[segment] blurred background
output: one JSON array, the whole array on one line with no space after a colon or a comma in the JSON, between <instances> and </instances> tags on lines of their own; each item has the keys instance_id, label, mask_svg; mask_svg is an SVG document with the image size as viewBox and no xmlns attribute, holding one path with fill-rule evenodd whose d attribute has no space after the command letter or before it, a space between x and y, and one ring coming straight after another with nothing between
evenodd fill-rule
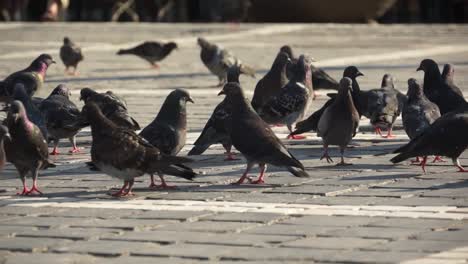
<instances>
[{"instance_id":1,"label":"blurred background","mask_svg":"<svg viewBox=\"0 0 468 264\"><path fill-rule=\"evenodd\" d=\"M0 0L0 21L97 21L106 22L110 21L135 22L296 22L328 22L351 23L468 23L468 0L325 0L181 0L27 0Z\"/></svg>"}]
</instances>

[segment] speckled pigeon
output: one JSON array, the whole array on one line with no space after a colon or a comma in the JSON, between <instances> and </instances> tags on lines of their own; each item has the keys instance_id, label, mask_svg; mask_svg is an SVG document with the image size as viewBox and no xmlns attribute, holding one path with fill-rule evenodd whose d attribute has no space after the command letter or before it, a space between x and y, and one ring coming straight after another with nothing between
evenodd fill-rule
<instances>
[{"instance_id":1,"label":"speckled pigeon","mask_svg":"<svg viewBox=\"0 0 468 264\"><path fill-rule=\"evenodd\" d=\"M417 70L421 70L424 71L424 93L428 99L437 104L439 108L442 115L449 112L465 107L467 103L464 98L457 93L448 83L444 82L437 64L434 60L430 59L424 59L420 64Z\"/></svg>"},{"instance_id":2,"label":"speckled pigeon","mask_svg":"<svg viewBox=\"0 0 468 264\"><path fill-rule=\"evenodd\" d=\"M10 135L7 127L3 125L0 125L0 171L2 170L5 165L6 161L6 156L4 148L4 141L7 140L7 141L11 140L11 136Z\"/></svg>"},{"instance_id":3,"label":"speckled pigeon","mask_svg":"<svg viewBox=\"0 0 468 264\"><path fill-rule=\"evenodd\" d=\"M464 96L461 90L458 86L456 86L454 82L455 68L452 64L445 64L442 73L442 78L446 84L447 85L456 93L461 96L464 97Z\"/></svg>"},{"instance_id":4,"label":"speckled pigeon","mask_svg":"<svg viewBox=\"0 0 468 264\"><path fill-rule=\"evenodd\" d=\"M221 86L226 83L227 77L227 71L231 66L236 65L240 67L242 73L250 76L255 79L255 70L251 67L241 62L234 54L227 50L222 48L215 44L209 42L205 39L200 37L197 41L201 49L200 57L203 63L209 70L209 71L219 78L219 82L218 86Z\"/></svg>"},{"instance_id":5,"label":"speckled pigeon","mask_svg":"<svg viewBox=\"0 0 468 264\"><path fill-rule=\"evenodd\" d=\"M63 41L63 44L60 49L60 57L62 61L66 68L65 71L68 74L72 75L76 75L78 74L77 69L78 63L84 59L81 49L78 45L73 42L67 37L65 37ZM73 67L73 72L69 72L69 67Z\"/></svg>"},{"instance_id":6,"label":"speckled pigeon","mask_svg":"<svg viewBox=\"0 0 468 264\"><path fill-rule=\"evenodd\" d=\"M280 94L268 101L264 106L259 113L263 120L269 124L286 124L290 132L292 132L292 125L298 121L301 121L311 102L311 90L306 87L305 82L307 73L310 72L309 65L305 56L301 55L297 63L290 65L291 70L294 74L288 83L283 88ZM304 137L296 136L288 136L288 138L299 139Z\"/></svg>"},{"instance_id":7,"label":"speckled pigeon","mask_svg":"<svg viewBox=\"0 0 468 264\"><path fill-rule=\"evenodd\" d=\"M262 79L260 79L256 85L252 99L252 105L254 109L258 112L260 112L262 107L271 99L281 93L282 89L289 81L286 75L286 67L289 62L291 62L287 54L283 52L279 52L274 61L270 69Z\"/></svg>"},{"instance_id":8,"label":"speckled pigeon","mask_svg":"<svg viewBox=\"0 0 468 264\"><path fill-rule=\"evenodd\" d=\"M235 156L233 152L231 152L232 144L229 134L229 126L231 122L231 116L232 106L228 103L225 97L224 100L217 105L212 114L195 143L193 148L189 151L188 155L200 155L205 151L213 144L220 143L226 151L227 156L225 161L239 160ZM240 68L234 64L228 71L228 82L232 82L239 83Z\"/></svg>"},{"instance_id":9,"label":"speckled pigeon","mask_svg":"<svg viewBox=\"0 0 468 264\"><path fill-rule=\"evenodd\" d=\"M176 89L168 95L155 119L146 127L141 131L140 136L159 149L163 154L176 156L186 143L187 125L187 118L186 103L189 102L195 103L186 90ZM159 186L155 184L153 175L151 175L151 187L171 188L172 186L167 185L162 175L160 175L161 183Z\"/></svg>"},{"instance_id":10,"label":"speckled pigeon","mask_svg":"<svg viewBox=\"0 0 468 264\"><path fill-rule=\"evenodd\" d=\"M17 169L23 185L23 191L18 195L28 195L36 192L42 195L42 192L38 190L37 183L37 179L39 174L39 170L55 166L48 158L48 145L39 128L28 119L25 108L21 102L14 100L11 104L5 124L6 124L11 135L11 139L4 142L7 160L13 164ZM26 183L26 177L30 172L33 179L33 184L32 188L28 190Z\"/></svg>"},{"instance_id":11,"label":"speckled pigeon","mask_svg":"<svg viewBox=\"0 0 468 264\"><path fill-rule=\"evenodd\" d=\"M38 126L43 135L45 139L48 139L48 134L47 127L45 119L43 115L37 106L33 103L31 99L27 93L25 88L22 83L16 83L13 94L13 99L20 101L23 105L26 111L29 120L37 126Z\"/></svg>"},{"instance_id":12,"label":"speckled pigeon","mask_svg":"<svg viewBox=\"0 0 468 264\"><path fill-rule=\"evenodd\" d=\"M192 169L182 164L192 161L187 158L167 155L135 133L134 131L120 127L108 119L94 102L87 102L84 111L91 125L92 137L91 157L94 165L101 171L113 177L123 180L124 184L119 191L110 195L118 197L132 195L132 189L135 177L143 176L145 173L152 174L156 173L160 175L166 174L184 178L190 180L194 178L196 174Z\"/></svg>"},{"instance_id":13,"label":"speckled pigeon","mask_svg":"<svg viewBox=\"0 0 468 264\"><path fill-rule=\"evenodd\" d=\"M359 122L359 115L354 105L353 99L351 94L353 81L349 78L345 77L340 82L340 89L332 104L325 110L320 119L318 124L317 135L322 138L324 150L321 159L325 158L328 163L333 162L328 153L328 145L339 145L341 156L341 162L336 165L350 165L344 162L344 150L355 135Z\"/></svg>"},{"instance_id":14,"label":"speckled pigeon","mask_svg":"<svg viewBox=\"0 0 468 264\"><path fill-rule=\"evenodd\" d=\"M103 93L98 93L90 88L83 88L80 92L80 100L83 100L85 103L92 102L96 103L100 108L104 115L108 118L118 126L134 130L139 130L140 128L138 122L129 115L127 109L126 103L119 97L110 91Z\"/></svg>"},{"instance_id":15,"label":"speckled pigeon","mask_svg":"<svg viewBox=\"0 0 468 264\"><path fill-rule=\"evenodd\" d=\"M14 73L5 78L4 81L0 82L0 102L9 102L12 98L14 88L17 83L23 84L26 90L27 94L31 97L39 90L41 89L45 79L47 69L51 64L55 62L49 54L42 54L34 60L28 67L23 70Z\"/></svg>"},{"instance_id":16,"label":"speckled pigeon","mask_svg":"<svg viewBox=\"0 0 468 264\"><path fill-rule=\"evenodd\" d=\"M54 155L60 154L58 153L57 148L60 139L67 138L69 139L72 146L70 153L76 153L80 151L76 144L75 136L85 125L80 126L81 116L80 111L76 105L69 99L71 92L64 84L59 84L47 98L43 100L40 106L40 110L45 118L50 139L54 142L54 150L49 154Z\"/></svg>"},{"instance_id":17,"label":"speckled pigeon","mask_svg":"<svg viewBox=\"0 0 468 264\"><path fill-rule=\"evenodd\" d=\"M225 85L223 89L219 94L225 94L227 102L232 105L232 116L229 134L230 134L233 145L244 155L247 160L247 167L243 175L236 183L241 184L247 179L252 183L257 184L264 183L265 172L268 164L281 167L284 167L296 177L309 177L300 161L293 156L276 136L269 126L260 118L244 95L242 89L238 83L231 82ZM255 181L250 180L248 173L255 164L259 165L261 169L259 178Z\"/></svg>"},{"instance_id":18,"label":"speckled pigeon","mask_svg":"<svg viewBox=\"0 0 468 264\"><path fill-rule=\"evenodd\" d=\"M174 42L163 43L154 41L147 41L143 43L136 46L132 48L126 49L120 49L117 53L117 55L124 55L126 54L135 55L145 60L150 63L152 67L158 69L159 67L157 62L161 61L167 57L173 50L178 48L177 44Z\"/></svg>"},{"instance_id":19,"label":"speckled pigeon","mask_svg":"<svg viewBox=\"0 0 468 264\"><path fill-rule=\"evenodd\" d=\"M398 163L413 157L424 157L421 166L424 172L428 154L429 155L444 156L452 158L453 163L459 170L459 172L468 172L468 171L461 166L458 159L468 146L468 137L466 136L468 133L468 113L466 111L452 112L443 115L439 118L420 134L414 138L408 143L394 151L394 153L401 153L391 159L392 163Z\"/></svg>"}]
</instances>

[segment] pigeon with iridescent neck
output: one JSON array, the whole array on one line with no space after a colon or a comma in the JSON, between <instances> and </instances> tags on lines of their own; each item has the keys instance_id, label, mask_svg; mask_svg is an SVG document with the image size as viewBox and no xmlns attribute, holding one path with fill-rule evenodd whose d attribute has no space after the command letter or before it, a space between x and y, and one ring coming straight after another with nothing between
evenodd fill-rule
<instances>
[{"instance_id":1,"label":"pigeon with iridescent neck","mask_svg":"<svg viewBox=\"0 0 468 264\"><path fill-rule=\"evenodd\" d=\"M31 97L39 90L42 88L46 75L47 70L49 66L55 62L52 57L48 54L42 54L34 60L28 67L20 71L14 73L5 78L4 81L0 82L0 102L9 102L12 98L14 88L17 83L21 83L25 88L27 94Z\"/></svg>"},{"instance_id":2,"label":"pigeon with iridescent neck","mask_svg":"<svg viewBox=\"0 0 468 264\"><path fill-rule=\"evenodd\" d=\"M77 69L78 63L84 59L81 49L78 45L73 42L67 37L65 37L63 41L63 45L60 49L60 57L66 68L65 71L68 74L72 75L76 75L78 74ZM69 67L73 67L73 72L69 72Z\"/></svg>"},{"instance_id":3,"label":"pigeon with iridescent neck","mask_svg":"<svg viewBox=\"0 0 468 264\"><path fill-rule=\"evenodd\" d=\"M451 64L445 64L442 73L442 78L447 85L456 93L461 96L464 97L462 92L460 88L454 83L455 67Z\"/></svg>"},{"instance_id":4,"label":"pigeon with iridescent neck","mask_svg":"<svg viewBox=\"0 0 468 264\"><path fill-rule=\"evenodd\" d=\"M48 145L39 128L29 120L24 107L20 101L13 101L10 106L8 114L5 123L8 127L11 139L4 142L4 144L7 160L15 166L18 172L23 185L23 191L17 194L22 195L27 195L35 193L43 194L38 189L37 184L37 180L40 170L56 166L49 160ZM26 183L26 178L30 174L33 179L33 184L32 188L28 190Z\"/></svg>"},{"instance_id":5,"label":"pigeon with iridescent neck","mask_svg":"<svg viewBox=\"0 0 468 264\"><path fill-rule=\"evenodd\" d=\"M187 102L195 103L186 90L176 89L168 95L155 119L146 127L141 131L139 135L155 147L157 147L163 154L176 156L185 145L187 132ZM167 185L162 175L159 175L161 181L161 185L156 185L154 181L154 177L151 173L151 182L150 187L170 188L175 186Z\"/></svg>"}]
</instances>

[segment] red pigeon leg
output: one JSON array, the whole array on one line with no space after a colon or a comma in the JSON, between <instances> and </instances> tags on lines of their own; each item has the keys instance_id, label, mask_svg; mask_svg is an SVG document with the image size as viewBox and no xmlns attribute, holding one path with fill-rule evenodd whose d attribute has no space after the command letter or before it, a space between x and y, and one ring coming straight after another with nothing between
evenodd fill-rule
<instances>
[{"instance_id":1,"label":"red pigeon leg","mask_svg":"<svg viewBox=\"0 0 468 264\"><path fill-rule=\"evenodd\" d=\"M59 153L57 149L57 148L59 141L60 140L54 140L54 146L53 151L49 154L52 155L58 155Z\"/></svg>"},{"instance_id":2,"label":"red pigeon leg","mask_svg":"<svg viewBox=\"0 0 468 264\"><path fill-rule=\"evenodd\" d=\"M422 161L421 164L420 163L422 169L424 173L426 173L425 166L427 162L427 156L424 156Z\"/></svg>"},{"instance_id":3,"label":"red pigeon leg","mask_svg":"<svg viewBox=\"0 0 468 264\"><path fill-rule=\"evenodd\" d=\"M132 188L134 184L134 179L130 180L132 181L129 181L127 190L123 192L125 193L121 196L134 196L134 193L132 192Z\"/></svg>"},{"instance_id":4,"label":"red pigeon leg","mask_svg":"<svg viewBox=\"0 0 468 264\"><path fill-rule=\"evenodd\" d=\"M293 133L292 129L292 125L288 124L287 126L290 133L287 137L287 139L295 139L293 140L301 139L305 139L306 137L302 135L291 135L292 131Z\"/></svg>"},{"instance_id":5,"label":"red pigeon leg","mask_svg":"<svg viewBox=\"0 0 468 264\"><path fill-rule=\"evenodd\" d=\"M226 151L227 152L223 153L227 155L225 159L223 160L226 161L230 161L239 160L241 159L235 158L235 153L231 151L232 146L226 145L228 144L223 144L223 148L224 147Z\"/></svg>"},{"instance_id":6,"label":"red pigeon leg","mask_svg":"<svg viewBox=\"0 0 468 264\"><path fill-rule=\"evenodd\" d=\"M466 169L462 166L461 165L458 159L459 158L453 158L452 160L454 165L459 169L458 172L468 172L468 169Z\"/></svg>"},{"instance_id":7,"label":"red pigeon leg","mask_svg":"<svg viewBox=\"0 0 468 264\"><path fill-rule=\"evenodd\" d=\"M447 162L445 160L440 157L442 156L435 156L433 161L432 162L432 163L441 162Z\"/></svg>"},{"instance_id":8,"label":"red pigeon leg","mask_svg":"<svg viewBox=\"0 0 468 264\"><path fill-rule=\"evenodd\" d=\"M156 188L158 185L155 184L154 176L152 173L150 176L151 182L149 186L149 188Z\"/></svg>"},{"instance_id":9,"label":"red pigeon leg","mask_svg":"<svg viewBox=\"0 0 468 264\"><path fill-rule=\"evenodd\" d=\"M125 192L125 189L126 191L128 184L129 186L129 182L128 181L124 181L124 184L121 189L117 192L111 193L111 196L115 197L119 197L124 196Z\"/></svg>"},{"instance_id":10,"label":"red pigeon leg","mask_svg":"<svg viewBox=\"0 0 468 264\"><path fill-rule=\"evenodd\" d=\"M161 67L156 63L152 63L151 66L151 68L158 69Z\"/></svg>"},{"instance_id":11,"label":"red pigeon leg","mask_svg":"<svg viewBox=\"0 0 468 264\"><path fill-rule=\"evenodd\" d=\"M265 172L267 168L266 164L261 164L260 167L261 169L260 174L257 180L251 182L251 184L261 184L265 183L264 176L265 178Z\"/></svg>"},{"instance_id":12,"label":"red pigeon leg","mask_svg":"<svg viewBox=\"0 0 468 264\"><path fill-rule=\"evenodd\" d=\"M250 182L252 181L250 177L248 177L248 173L251 169L253 166L253 164L249 163L248 162L246 169L244 173L238 181L234 183L231 184L235 185L239 185L243 183L246 179Z\"/></svg>"},{"instance_id":13,"label":"red pigeon leg","mask_svg":"<svg viewBox=\"0 0 468 264\"><path fill-rule=\"evenodd\" d=\"M374 127L375 131L375 134L382 136L381 130L380 127L376 127L378 126Z\"/></svg>"},{"instance_id":14,"label":"red pigeon leg","mask_svg":"<svg viewBox=\"0 0 468 264\"><path fill-rule=\"evenodd\" d=\"M27 192L27 196L28 195L35 193L38 193L40 195L44 194L38 189L37 184L37 180L39 169L40 166L37 166L33 172L33 185L31 189Z\"/></svg>"},{"instance_id":15,"label":"red pigeon leg","mask_svg":"<svg viewBox=\"0 0 468 264\"><path fill-rule=\"evenodd\" d=\"M79 153L80 151L80 150L76 145L76 141L75 137L72 137L69 139L72 144L72 149L68 152L71 153Z\"/></svg>"},{"instance_id":16,"label":"red pigeon leg","mask_svg":"<svg viewBox=\"0 0 468 264\"><path fill-rule=\"evenodd\" d=\"M411 160L411 163L416 165L420 165L421 161L419 156L417 156L415 160Z\"/></svg>"},{"instance_id":17,"label":"red pigeon leg","mask_svg":"<svg viewBox=\"0 0 468 264\"><path fill-rule=\"evenodd\" d=\"M387 135L381 137L386 138L390 138L388 139L392 138L396 138L395 137L392 133L392 129L391 126L388 130Z\"/></svg>"},{"instance_id":18,"label":"red pigeon leg","mask_svg":"<svg viewBox=\"0 0 468 264\"><path fill-rule=\"evenodd\" d=\"M167 184L163 176L164 175L159 175L160 181L161 179L161 183L158 187L157 185L157 188L168 189L177 189L177 186L172 186Z\"/></svg>"},{"instance_id":19,"label":"red pigeon leg","mask_svg":"<svg viewBox=\"0 0 468 264\"><path fill-rule=\"evenodd\" d=\"M344 151L346 147L344 146L342 147L340 147L341 159L340 163L335 164L338 166L345 166L352 165L352 163L346 163L344 160Z\"/></svg>"},{"instance_id":20,"label":"red pigeon leg","mask_svg":"<svg viewBox=\"0 0 468 264\"><path fill-rule=\"evenodd\" d=\"M21 195L22 196L27 195L29 191L26 185L26 180L24 176L22 176L21 179L23 185L23 189L21 193L19 192L18 191L17 195Z\"/></svg>"},{"instance_id":21,"label":"red pigeon leg","mask_svg":"<svg viewBox=\"0 0 468 264\"><path fill-rule=\"evenodd\" d=\"M320 159L321 160L325 158L328 164L329 163L333 163L333 161L329 155L328 152L328 145L324 144L323 148L324 146L324 149L323 154Z\"/></svg>"}]
</instances>

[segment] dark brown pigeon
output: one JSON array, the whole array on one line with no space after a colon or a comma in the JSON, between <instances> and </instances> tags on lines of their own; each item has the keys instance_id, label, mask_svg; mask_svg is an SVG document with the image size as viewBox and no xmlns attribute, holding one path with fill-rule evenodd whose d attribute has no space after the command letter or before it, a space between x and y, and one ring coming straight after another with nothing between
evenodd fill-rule
<instances>
[{"instance_id":1,"label":"dark brown pigeon","mask_svg":"<svg viewBox=\"0 0 468 264\"><path fill-rule=\"evenodd\" d=\"M236 183L241 184L247 179L252 183L257 184L264 183L265 172L268 164L281 167L286 167L288 171L297 177L308 177L307 171L305 173L304 167L286 148L283 143L279 140L269 126L260 118L244 95L242 89L238 83L231 82L225 85L223 89L219 94L225 94L227 102L232 105L232 116L229 134L230 134L233 145L244 155L247 160L247 166L246 170L242 176ZM259 164L261 170L259 178L255 181L250 180L248 173L255 164Z\"/></svg>"},{"instance_id":2,"label":"dark brown pigeon","mask_svg":"<svg viewBox=\"0 0 468 264\"><path fill-rule=\"evenodd\" d=\"M341 156L341 162L336 165L349 165L344 162L344 150L355 135L359 122L359 115L354 105L353 99L351 94L353 81L349 78L345 77L340 82L340 89L337 96L332 104L325 110L320 119L318 124L317 135L322 137L324 150L321 159L325 158L328 163L333 162L328 153L328 145L339 145Z\"/></svg>"},{"instance_id":3,"label":"dark brown pigeon","mask_svg":"<svg viewBox=\"0 0 468 264\"><path fill-rule=\"evenodd\" d=\"M170 93L164 102L156 118L146 127L141 131L140 136L159 149L163 154L176 156L184 146L186 142L187 126L187 118L186 103L189 102L195 103L186 90L176 89ZM153 175L151 175L151 183L150 187L163 188L170 188L175 187L167 185L162 175L160 175L161 183L159 186L155 184Z\"/></svg>"},{"instance_id":4,"label":"dark brown pigeon","mask_svg":"<svg viewBox=\"0 0 468 264\"><path fill-rule=\"evenodd\" d=\"M462 92L459 87L455 85L454 80L455 69L453 65L451 64L445 64L443 70L442 74L442 78L447 85L456 93L461 96L464 97Z\"/></svg>"},{"instance_id":5,"label":"dark brown pigeon","mask_svg":"<svg viewBox=\"0 0 468 264\"><path fill-rule=\"evenodd\" d=\"M38 126L44 137L46 139L48 138L48 134L47 127L45 119L43 115L37 106L33 103L31 99L27 93L25 88L22 83L17 83L14 88L13 99L21 102L25 108L28 119L37 126Z\"/></svg>"},{"instance_id":6,"label":"dark brown pigeon","mask_svg":"<svg viewBox=\"0 0 468 264\"><path fill-rule=\"evenodd\" d=\"M69 153L76 153L80 151L76 144L75 136L84 126L77 125L81 122L81 114L79 108L68 98L71 94L70 90L63 84L59 84L47 98L42 101L39 108L43 115L46 121L49 138L51 138L54 143L54 150L49 154L54 155L60 154L58 153L57 148L60 139L67 138L73 146Z\"/></svg>"},{"instance_id":7,"label":"dark brown pigeon","mask_svg":"<svg viewBox=\"0 0 468 264\"><path fill-rule=\"evenodd\" d=\"M83 100L85 103L92 102L96 103L100 108L104 115L108 118L118 126L129 129L136 130L140 129L138 122L129 115L127 109L126 103L119 97L114 94L110 91L103 93L98 93L90 88L83 88L80 92L80 100Z\"/></svg>"},{"instance_id":8,"label":"dark brown pigeon","mask_svg":"<svg viewBox=\"0 0 468 264\"><path fill-rule=\"evenodd\" d=\"M391 159L392 163L398 163L413 157L424 157L421 166L424 172L428 155L443 156L449 157L452 159L453 163L459 170L459 172L468 172L468 171L461 166L458 159L468 146L468 137L466 136L468 133L468 115L466 110L461 112L450 112L444 115L439 118L420 134L410 141L410 142L394 151L394 153L401 153Z\"/></svg>"},{"instance_id":9,"label":"dark brown pigeon","mask_svg":"<svg viewBox=\"0 0 468 264\"><path fill-rule=\"evenodd\" d=\"M286 67L290 60L287 54L283 52L279 52L274 61L270 69L262 79L260 79L256 85L252 99L252 105L254 109L258 112L260 112L262 107L270 100L281 93L283 87L287 84L289 80L286 76Z\"/></svg>"},{"instance_id":10,"label":"dark brown pigeon","mask_svg":"<svg viewBox=\"0 0 468 264\"><path fill-rule=\"evenodd\" d=\"M410 139L414 139L427 129L431 124L441 116L438 106L429 100L424 94L423 89L415 79L411 78L408 81L408 94L407 92L408 99L405 103L403 108L402 115L403 126L407 134ZM420 163L419 157L412 162L416 162ZM441 160L439 156L433 161Z\"/></svg>"},{"instance_id":11,"label":"dark brown pigeon","mask_svg":"<svg viewBox=\"0 0 468 264\"><path fill-rule=\"evenodd\" d=\"M296 64L290 65L293 75L289 82L282 89L281 93L267 102L259 113L263 120L269 124L286 124L290 132L292 132L292 125L298 121L301 121L311 102L312 92L305 84L306 79L306 75L310 72L309 65L305 56L302 54ZM288 136L288 138L297 139L304 138L299 136Z\"/></svg>"},{"instance_id":12,"label":"dark brown pigeon","mask_svg":"<svg viewBox=\"0 0 468 264\"><path fill-rule=\"evenodd\" d=\"M220 47L217 45L209 42L205 39L200 37L196 40L201 49L200 57L203 63L209 70L213 74L218 77L219 81L218 86L221 86L225 84L227 79L227 71L231 66L236 65L241 69L241 73L251 76L253 78L255 78L255 70L251 67L243 63L233 54L229 51Z\"/></svg>"},{"instance_id":13,"label":"dark brown pigeon","mask_svg":"<svg viewBox=\"0 0 468 264\"><path fill-rule=\"evenodd\" d=\"M12 100L13 91L16 84L19 83L23 84L26 90L27 94L31 97L39 90L41 89L45 79L47 69L51 64L55 62L49 54L42 54L34 60L28 67L20 71L14 73L5 78L3 82L0 82L0 102L7 102Z\"/></svg>"},{"instance_id":14,"label":"dark brown pigeon","mask_svg":"<svg viewBox=\"0 0 468 264\"><path fill-rule=\"evenodd\" d=\"M7 141L11 140L11 136L10 135L7 127L3 125L0 125L0 171L2 170L5 165L6 161L6 156L4 148L4 141L7 140Z\"/></svg>"},{"instance_id":15,"label":"dark brown pigeon","mask_svg":"<svg viewBox=\"0 0 468 264\"><path fill-rule=\"evenodd\" d=\"M113 177L123 180L124 184L120 190L112 195L118 197L132 195L132 189L135 177L140 177L146 173L162 175L167 174L191 180L197 175L193 170L181 164L192 161L186 158L173 156L164 154L157 148L149 143L133 131L125 128L120 127L108 119L94 102L88 102L85 106L84 114L86 114L91 126L92 136L91 156L93 164L101 171Z\"/></svg>"},{"instance_id":16,"label":"dark brown pigeon","mask_svg":"<svg viewBox=\"0 0 468 264\"><path fill-rule=\"evenodd\" d=\"M420 64L417 70L421 70L424 71L424 92L427 98L433 102L438 105L439 108L442 115L449 112L453 111L466 106L467 103L463 97L455 91L451 87L448 83L444 82L437 64L434 60L430 59L424 59Z\"/></svg>"},{"instance_id":17,"label":"dark brown pigeon","mask_svg":"<svg viewBox=\"0 0 468 264\"><path fill-rule=\"evenodd\" d=\"M233 152L231 152L232 144L229 134L229 126L231 122L231 116L232 106L228 104L226 98L217 105L212 114L195 143L193 148L189 151L188 155L201 155L205 151L213 144L221 143L226 151L226 156L225 161L229 161L238 160ZM234 65L228 71L228 82L232 82L239 83L239 79L240 71L239 67Z\"/></svg>"},{"instance_id":18,"label":"dark brown pigeon","mask_svg":"<svg viewBox=\"0 0 468 264\"><path fill-rule=\"evenodd\" d=\"M74 43L67 37L65 37L63 41L63 44L60 49L60 57L62 61L66 68L65 71L66 74L74 75L78 75L77 69L78 63L84 59L82 52L80 47ZM73 67L73 72L69 72L69 67Z\"/></svg>"},{"instance_id":19,"label":"dark brown pigeon","mask_svg":"<svg viewBox=\"0 0 468 264\"><path fill-rule=\"evenodd\" d=\"M38 190L37 183L37 179L39 174L39 170L55 166L48 158L48 148L47 143L40 130L37 126L28 119L25 108L20 101L12 101L7 118L5 121L11 136L11 140L4 141L4 144L7 160L13 164L17 169L23 185L23 191L18 195L28 195L36 192L42 195L42 192ZM33 184L32 188L28 190L26 183L26 177L30 172L33 179Z\"/></svg>"},{"instance_id":20,"label":"dark brown pigeon","mask_svg":"<svg viewBox=\"0 0 468 264\"><path fill-rule=\"evenodd\" d=\"M352 94L354 104L358 112L361 118L362 112L362 108L367 107L367 99L360 89L359 85L356 78L363 75L356 66L349 66L345 68L343 73L343 77L348 77L353 81L351 94ZM296 135L304 133L310 131L317 131L318 123L322 115L326 108L332 104L335 100L336 94L329 94L330 98L320 109L316 111L310 116L306 119L296 124L295 131L290 134L292 135ZM365 97L365 100L361 99Z\"/></svg>"},{"instance_id":21,"label":"dark brown pigeon","mask_svg":"<svg viewBox=\"0 0 468 264\"><path fill-rule=\"evenodd\" d=\"M310 65L312 78L312 84L315 90L316 89L331 89L338 90L339 88L339 83L322 69L314 66L315 65ZM283 52L287 53L291 60L296 61L297 59L294 55L292 49L289 45L285 45L280 48L280 51Z\"/></svg>"},{"instance_id":22,"label":"dark brown pigeon","mask_svg":"<svg viewBox=\"0 0 468 264\"><path fill-rule=\"evenodd\" d=\"M124 55L126 54L135 55L149 62L153 68L159 69L157 62L161 61L167 57L173 50L178 48L176 43L172 42L164 43L152 41L147 41L141 44L140 44L135 47L127 49L120 49L117 53L117 55Z\"/></svg>"}]
</instances>

